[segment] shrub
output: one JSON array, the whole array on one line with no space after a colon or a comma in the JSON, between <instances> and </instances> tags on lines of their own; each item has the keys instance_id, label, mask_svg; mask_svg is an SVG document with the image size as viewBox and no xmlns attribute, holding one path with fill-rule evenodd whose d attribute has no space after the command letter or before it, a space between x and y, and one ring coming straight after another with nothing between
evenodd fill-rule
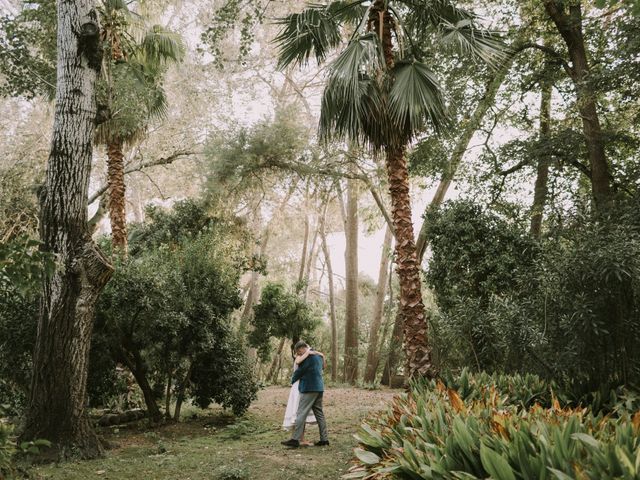
<instances>
[{"instance_id":1,"label":"shrub","mask_svg":"<svg viewBox=\"0 0 640 480\"><path fill-rule=\"evenodd\" d=\"M412 387L409 393L396 396L388 410L366 421L357 436L360 446L355 450L356 464L344 478L455 479L535 480L580 478L603 479L635 479L639 475L640 441L640 415L621 412L619 416L595 414L586 408L563 408L553 396L549 409L535 403L527 409L521 400L515 401L497 383L509 384L509 380L505 377L483 384L473 381L466 387L462 378L460 390L467 393L466 400L455 388L449 388L441 382ZM512 385L526 385L526 379L517 379Z\"/></svg>"}]
</instances>

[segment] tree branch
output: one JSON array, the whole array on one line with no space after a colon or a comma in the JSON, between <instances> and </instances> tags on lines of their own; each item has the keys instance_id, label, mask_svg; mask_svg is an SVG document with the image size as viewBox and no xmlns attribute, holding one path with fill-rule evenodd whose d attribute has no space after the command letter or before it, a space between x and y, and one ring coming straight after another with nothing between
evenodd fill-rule
<instances>
[{"instance_id":1,"label":"tree branch","mask_svg":"<svg viewBox=\"0 0 640 480\"><path fill-rule=\"evenodd\" d=\"M167 165L182 157L199 154L199 152L185 151L177 152L167 157L141 162L125 169L125 175L136 172L140 172L147 168L163 165ZM88 199L88 203L91 204L104 195L108 189L108 185L106 183L96 190Z\"/></svg>"}]
</instances>

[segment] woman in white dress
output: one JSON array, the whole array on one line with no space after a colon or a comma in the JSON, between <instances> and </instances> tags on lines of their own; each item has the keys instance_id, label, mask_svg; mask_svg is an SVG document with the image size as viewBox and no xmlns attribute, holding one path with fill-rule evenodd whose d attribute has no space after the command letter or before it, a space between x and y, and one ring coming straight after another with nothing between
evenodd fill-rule
<instances>
[{"instance_id":1,"label":"woman in white dress","mask_svg":"<svg viewBox=\"0 0 640 480\"><path fill-rule=\"evenodd\" d=\"M298 390L299 379L291 387L284 418L283 427L287 431L294 428L300 397L299 388ZM308 348L306 352L302 355L296 355L294 362L294 371L298 368L299 364L303 362L309 355L320 355L323 359L323 369L326 364L326 360L324 354L321 353ZM316 424L317 422L314 413L311 411L308 415L305 424ZM300 441L300 445L305 446L309 446L312 444L304 441L304 434Z\"/></svg>"}]
</instances>

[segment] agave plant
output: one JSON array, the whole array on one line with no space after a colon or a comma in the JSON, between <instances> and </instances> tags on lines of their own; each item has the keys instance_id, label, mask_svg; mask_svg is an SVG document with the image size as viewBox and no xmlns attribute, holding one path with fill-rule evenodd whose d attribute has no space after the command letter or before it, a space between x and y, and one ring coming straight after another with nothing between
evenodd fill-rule
<instances>
[{"instance_id":1,"label":"agave plant","mask_svg":"<svg viewBox=\"0 0 640 480\"><path fill-rule=\"evenodd\" d=\"M536 404L527 409L518 398L511 398L499 385L525 385L525 376L493 377L479 375L472 378L461 378L455 381L462 386L468 383L467 399L457 390L438 382L431 382L413 386L410 392L396 397L387 411L366 421L357 436L360 446L355 451L355 466L342 478L391 479L474 479L515 480L622 479L631 480L640 478L640 413L623 412L618 416L607 415L584 408L563 407L556 398L547 409Z\"/></svg>"},{"instance_id":2,"label":"agave plant","mask_svg":"<svg viewBox=\"0 0 640 480\"><path fill-rule=\"evenodd\" d=\"M435 44L467 54L493 65L499 64L507 55L506 48L492 35L477 27L477 18L473 13L458 7L450 0L417 1L413 0L340 0L325 4L310 4L301 12L292 14L280 20L281 31L275 40L279 48L279 67L284 68L291 64L306 64L312 56L319 62L325 61L331 51L341 49L336 59L331 63L322 101L319 131L321 138L355 142L385 155L396 243L396 258L400 287L400 309L403 316L407 364L405 373L411 376L431 376L435 373L426 334L427 328L426 314L422 299L419 265L417 261L411 212L406 152L409 142L428 128L435 132L442 130L448 121L442 90L434 73L427 61L423 46Z\"/></svg>"},{"instance_id":3,"label":"agave plant","mask_svg":"<svg viewBox=\"0 0 640 480\"><path fill-rule=\"evenodd\" d=\"M130 11L122 0L106 0L101 10L103 28L102 37L109 55L104 59L103 75L98 88L98 101L107 118L96 127L96 143L106 145L108 160L108 202L112 234L112 246L126 253L127 239L124 169L124 147L138 142L145 134L150 121L165 117L167 112L167 99L161 83L168 64L180 62L184 55L184 46L180 36L158 25L147 27L143 18Z\"/></svg>"}]
</instances>

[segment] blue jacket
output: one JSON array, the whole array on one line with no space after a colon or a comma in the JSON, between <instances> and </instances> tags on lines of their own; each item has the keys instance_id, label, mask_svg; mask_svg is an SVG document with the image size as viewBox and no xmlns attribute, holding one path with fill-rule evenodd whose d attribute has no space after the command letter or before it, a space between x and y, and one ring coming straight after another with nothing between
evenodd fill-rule
<instances>
[{"instance_id":1,"label":"blue jacket","mask_svg":"<svg viewBox=\"0 0 640 480\"><path fill-rule=\"evenodd\" d=\"M296 381L300 380L298 387L300 393L317 392L324 392L323 375L323 358L319 355L309 355L298 367L294 372L291 381L293 385Z\"/></svg>"}]
</instances>

